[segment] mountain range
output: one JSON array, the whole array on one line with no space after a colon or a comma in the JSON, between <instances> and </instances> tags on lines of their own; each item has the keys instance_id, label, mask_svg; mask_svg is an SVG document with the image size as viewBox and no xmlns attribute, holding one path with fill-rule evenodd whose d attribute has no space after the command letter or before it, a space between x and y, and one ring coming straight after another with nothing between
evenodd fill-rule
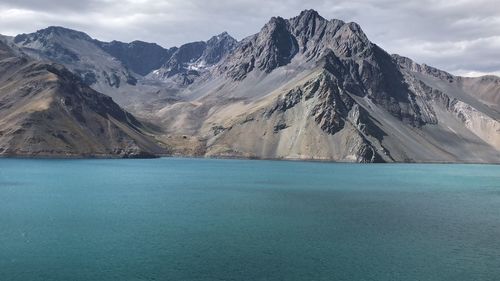
<instances>
[{"instance_id":1,"label":"mountain range","mask_svg":"<svg viewBox=\"0 0 500 281\"><path fill-rule=\"evenodd\" d=\"M139 41L125 43L117 41L103 42L92 38L85 33L61 27L49 27L33 33L0 38L0 154L10 156L45 156L146 157L166 155L284 159L309 159L354 162L455 162L500 163L500 77L486 76L474 78L460 77L396 54L390 54L369 40L358 24L335 19L327 20L313 10L306 10L291 19L274 17L257 33L238 41L225 32L203 41L187 43L179 47L164 48L156 44Z\"/></svg>"}]
</instances>

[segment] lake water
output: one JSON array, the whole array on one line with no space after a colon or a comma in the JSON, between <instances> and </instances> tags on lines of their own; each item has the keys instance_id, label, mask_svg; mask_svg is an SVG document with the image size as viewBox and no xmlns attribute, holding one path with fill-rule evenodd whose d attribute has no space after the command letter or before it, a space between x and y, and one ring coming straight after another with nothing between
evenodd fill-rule
<instances>
[{"instance_id":1,"label":"lake water","mask_svg":"<svg viewBox=\"0 0 500 281\"><path fill-rule=\"evenodd\" d=\"M147 160L38 160L0 159L0 280L12 281L183 280L413 280L446 280L461 281L500 280L500 166L488 165L350 164L297 162L190 159L163 158Z\"/></svg>"}]
</instances>

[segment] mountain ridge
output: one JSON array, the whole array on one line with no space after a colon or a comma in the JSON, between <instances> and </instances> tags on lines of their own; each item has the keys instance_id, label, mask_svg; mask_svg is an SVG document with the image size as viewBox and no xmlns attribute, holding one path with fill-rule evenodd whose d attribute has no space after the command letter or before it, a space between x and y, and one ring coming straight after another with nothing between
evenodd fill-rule
<instances>
[{"instance_id":1,"label":"mountain ridge","mask_svg":"<svg viewBox=\"0 0 500 281\"><path fill-rule=\"evenodd\" d=\"M172 148L173 154L218 157L239 157L293 159L314 159L357 162L500 162L500 78L488 76L473 78L460 77L395 54L389 54L370 41L358 24L335 19L327 20L313 10L304 10L298 16L287 19L274 17L257 33L238 42L226 33L213 36L209 40L189 43L176 48L166 49L156 44L136 41L129 43L113 41L99 46L99 41L89 38L96 45L93 54L99 53L98 61L111 61L110 64L91 63L90 71L97 70L96 75L106 72L109 79L102 75L92 87L108 95L141 119L150 122L159 128L156 138ZM55 60L74 71L82 68L82 62L57 48L50 36L46 38L47 45L56 47L51 49ZM30 46L34 53L47 51L27 34L13 41L22 49ZM92 58L88 51L75 48L70 50L83 59ZM65 40L89 39L78 33L70 33ZM135 83L120 83L115 81L127 81L127 74L135 79Z\"/></svg>"}]
</instances>

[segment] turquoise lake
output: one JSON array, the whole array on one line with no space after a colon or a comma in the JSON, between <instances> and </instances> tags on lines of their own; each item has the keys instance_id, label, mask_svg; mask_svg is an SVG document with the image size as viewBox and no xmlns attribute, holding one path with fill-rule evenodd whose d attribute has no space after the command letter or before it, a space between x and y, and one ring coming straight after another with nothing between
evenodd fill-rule
<instances>
[{"instance_id":1,"label":"turquoise lake","mask_svg":"<svg viewBox=\"0 0 500 281\"><path fill-rule=\"evenodd\" d=\"M352 164L307 162L162 158L145 160L48 160L0 159L0 280L12 281L185 280L364 280L369 281L406 280L500 281L500 165Z\"/></svg>"}]
</instances>

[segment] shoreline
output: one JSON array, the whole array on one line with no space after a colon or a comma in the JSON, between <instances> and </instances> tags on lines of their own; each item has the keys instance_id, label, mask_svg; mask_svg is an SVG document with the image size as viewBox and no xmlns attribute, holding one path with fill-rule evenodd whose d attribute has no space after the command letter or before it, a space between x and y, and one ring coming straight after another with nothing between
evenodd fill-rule
<instances>
[{"instance_id":1,"label":"shoreline","mask_svg":"<svg viewBox=\"0 0 500 281\"><path fill-rule=\"evenodd\" d=\"M290 162L301 162L324 163L353 164L358 164L362 165L367 164L446 164L450 164L493 165L500 165L500 160L497 162L471 162L433 161L418 161L396 162L354 162L325 159L301 158L266 158L250 157L228 156L221 156L217 157L211 156L207 157L203 156L177 155L160 154L126 155L104 154L93 154L91 155L0 155L0 159L17 159L40 160L131 160L135 159L140 160L151 160L165 158L192 159L223 160L240 160L263 161L275 161L279 162L283 161Z\"/></svg>"}]
</instances>

